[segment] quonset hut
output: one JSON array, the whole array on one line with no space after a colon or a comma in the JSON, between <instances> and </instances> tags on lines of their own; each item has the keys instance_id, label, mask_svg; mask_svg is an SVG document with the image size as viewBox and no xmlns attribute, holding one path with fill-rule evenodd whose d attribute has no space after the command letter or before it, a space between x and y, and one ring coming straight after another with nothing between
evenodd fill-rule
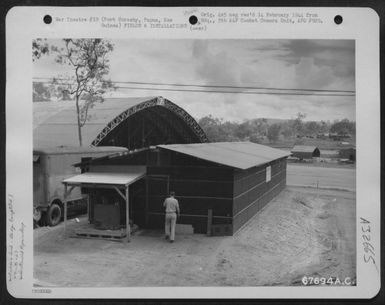
<instances>
[{"instance_id":1,"label":"quonset hut","mask_svg":"<svg viewBox=\"0 0 385 305\"><path fill-rule=\"evenodd\" d=\"M66 181L74 185L87 187L88 181L98 181L102 185L109 182L108 176L118 174L129 174L133 170L141 172L135 177L143 177L131 184L126 197L130 201L126 203L130 210L130 221L143 227L162 228L164 224L164 212L162 203L170 190L174 190L180 203L181 211L181 216L177 223L192 225L195 233L206 233L218 235L233 235L286 186L286 157L291 153L265 146L248 142L225 142L218 143L160 145L139 151L126 153L120 157L95 159L90 162L77 165L83 167L87 167L89 172L73 178ZM116 195L115 202L120 197ZM123 202L119 206L125 206ZM92 222L92 210L90 217Z\"/></svg>"},{"instance_id":2,"label":"quonset hut","mask_svg":"<svg viewBox=\"0 0 385 305\"><path fill-rule=\"evenodd\" d=\"M97 102L88 110L88 119L82 130L83 146L116 146L125 147L132 150L159 144L188 143L200 143L209 141L204 132L197 122L183 109L170 101L162 97L150 97L148 98L112 98L106 99L101 103ZM33 134L34 148L64 146L79 146L76 109L74 101L63 101L59 102L33 102L34 112L34 129Z\"/></svg>"},{"instance_id":3,"label":"quonset hut","mask_svg":"<svg viewBox=\"0 0 385 305\"><path fill-rule=\"evenodd\" d=\"M55 159L55 166L44 167L44 177L59 177L50 180L45 183L39 183L38 178L43 176L37 171L39 159L34 160L34 184L41 193L46 194L42 200L42 196L34 196L35 220L40 219L42 210L44 212L49 206L47 216L52 215L51 211L56 211L54 218L49 217L48 224L57 224L62 215L61 211L64 207L63 198L56 190L62 190L61 180L75 174L72 164L80 162L86 158L90 158L90 152L98 151L106 153L111 146L118 146L120 151L133 151L148 147L152 145L174 143L200 143L208 141L204 132L195 120L182 108L162 97L150 97L148 98L115 98L105 99L102 103L97 102L89 108L87 122L82 128L83 148L79 146L76 108L74 101L49 102L37 102L33 103L34 116L33 145L35 152L62 152L54 156L56 158L46 157L51 160ZM69 208L73 207L75 202L82 202L84 198L78 190L70 194ZM43 162L47 158L41 158L39 161ZM67 154L70 148L72 154Z\"/></svg>"}]
</instances>

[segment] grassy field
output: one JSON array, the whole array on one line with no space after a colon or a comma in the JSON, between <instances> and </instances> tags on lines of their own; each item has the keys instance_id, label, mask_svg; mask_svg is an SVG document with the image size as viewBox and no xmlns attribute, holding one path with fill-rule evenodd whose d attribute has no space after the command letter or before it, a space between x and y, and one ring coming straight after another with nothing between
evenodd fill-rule
<instances>
[{"instance_id":1,"label":"grassy field","mask_svg":"<svg viewBox=\"0 0 385 305\"><path fill-rule=\"evenodd\" d=\"M290 150L295 145L302 145L315 146L322 150L338 150L342 148L351 147L353 144L355 147L355 142L356 142L354 138L347 139L343 141L334 141L331 139L304 138L297 139L291 138L293 139L281 139L274 143L271 143L267 140L262 144L270 146L275 148L288 149ZM340 144L342 142L349 142L349 145Z\"/></svg>"}]
</instances>

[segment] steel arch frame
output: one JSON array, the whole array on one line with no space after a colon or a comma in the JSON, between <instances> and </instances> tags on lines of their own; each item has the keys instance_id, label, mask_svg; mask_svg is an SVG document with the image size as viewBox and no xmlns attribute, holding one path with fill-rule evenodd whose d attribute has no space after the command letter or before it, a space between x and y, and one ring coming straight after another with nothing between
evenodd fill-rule
<instances>
[{"instance_id":1,"label":"steel arch frame","mask_svg":"<svg viewBox=\"0 0 385 305\"><path fill-rule=\"evenodd\" d=\"M101 131L93 141L90 145L98 146L104 138L124 121L134 114L143 110L157 106L165 107L184 121L193 133L199 140L202 143L208 142L208 138L203 130L193 117L186 112L185 110L168 100L162 97L156 97L156 98L146 101L140 103L136 105L131 107L123 112L108 123L105 128Z\"/></svg>"}]
</instances>

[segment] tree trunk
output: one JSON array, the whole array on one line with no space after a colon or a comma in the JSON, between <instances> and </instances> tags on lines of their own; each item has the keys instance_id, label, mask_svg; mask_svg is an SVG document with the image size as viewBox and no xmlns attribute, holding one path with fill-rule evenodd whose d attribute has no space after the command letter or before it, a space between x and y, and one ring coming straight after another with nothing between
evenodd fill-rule
<instances>
[{"instance_id":1,"label":"tree trunk","mask_svg":"<svg viewBox=\"0 0 385 305\"><path fill-rule=\"evenodd\" d=\"M76 96L76 103L77 117L78 133L79 145L82 146L82 141L81 126L80 117L79 100L79 96Z\"/></svg>"}]
</instances>

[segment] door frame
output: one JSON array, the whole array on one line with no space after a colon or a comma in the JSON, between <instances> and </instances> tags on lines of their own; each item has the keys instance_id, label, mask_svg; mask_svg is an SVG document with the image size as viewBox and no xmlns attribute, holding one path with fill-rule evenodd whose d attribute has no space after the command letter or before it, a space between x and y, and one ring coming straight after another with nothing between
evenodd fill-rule
<instances>
[{"instance_id":1,"label":"door frame","mask_svg":"<svg viewBox=\"0 0 385 305\"><path fill-rule=\"evenodd\" d=\"M149 194L149 179L154 178L158 178L159 180L163 180L167 181L166 197L169 194L170 190L170 177L169 175L155 174L147 174L145 180L146 178L146 188L145 186L146 191L145 208L145 225L147 228L148 224L148 219L149 217L148 212Z\"/></svg>"}]
</instances>

